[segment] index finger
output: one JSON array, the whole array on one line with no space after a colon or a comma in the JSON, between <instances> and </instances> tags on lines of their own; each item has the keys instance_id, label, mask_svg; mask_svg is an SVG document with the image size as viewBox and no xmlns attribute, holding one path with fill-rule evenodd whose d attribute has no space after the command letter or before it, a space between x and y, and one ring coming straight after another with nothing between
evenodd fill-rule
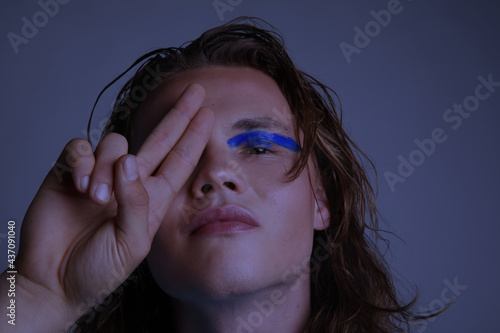
<instances>
[{"instance_id":1,"label":"index finger","mask_svg":"<svg viewBox=\"0 0 500 333\"><path fill-rule=\"evenodd\" d=\"M183 134L189 124L200 108L205 96L205 89L199 84L192 82L184 91L171 109L149 135L138 151L137 156L138 167L141 178L144 178L152 174L165 158L172 149Z\"/></svg>"}]
</instances>

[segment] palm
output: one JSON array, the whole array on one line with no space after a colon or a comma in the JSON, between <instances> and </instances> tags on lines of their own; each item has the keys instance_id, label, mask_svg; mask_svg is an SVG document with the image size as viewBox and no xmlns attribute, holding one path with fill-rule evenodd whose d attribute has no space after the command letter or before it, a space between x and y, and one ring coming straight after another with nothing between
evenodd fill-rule
<instances>
[{"instance_id":1,"label":"palm","mask_svg":"<svg viewBox=\"0 0 500 333\"><path fill-rule=\"evenodd\" d=\"M143 258L144 254L136 250L142 244L151 244L153 237L161 222L160 217L163 216L162 206L168 206L171 199L163 196L158 190L160 183L158 179L150 176L144 182L150 198L148 212L148 233L143 233L142 237L138 235L127 235L116 222L117 216L117 204L114 198L111 203L104 207L100 207L93 203L82 204L81 207L88 208L87 212L92 211L98 212L81 221L79 225L70 230L78 241L67 245L72 248L71 254L64 258L66 265L66 273L63 279L66 284L66 291L78 299L85 299L89 297L99 298L113 291L132 271ZM86 212L82 208L82 213Z\"/></svg>"},{"instance_id":2,"label":"palm","mask_svg":"<svg viewBox=\"0 0 500 333\"><path fill-rule=\"evenodd\" d=\"M34 281L54 281L54 284L45 285L47 288L71 299L84 299L88 295L95 295L98 290L93 290L92 286L106 285L110 278L110 272L121 272L119 253L117 247L115 222L117 207L116 201L112 200L107 206L100 206L91 201L89 197L79 192L68 184L60 184L55 177L49 175L29 209L25 221L27 233L25 243L38 245L21 257L21 269L25 267L21 272ZM59 281L64 281L64 285L57 285ZM43 217L50 214L50 219Z\"/></svg>"}]
</instances>

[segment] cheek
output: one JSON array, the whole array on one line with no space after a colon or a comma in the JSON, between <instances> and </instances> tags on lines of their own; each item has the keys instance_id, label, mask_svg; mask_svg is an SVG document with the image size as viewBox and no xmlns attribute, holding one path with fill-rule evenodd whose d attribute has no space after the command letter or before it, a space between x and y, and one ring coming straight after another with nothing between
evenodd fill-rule
<instances>
[{"instance_id":1,"label":"cheek","mask_svg":"<svg viewBox=\"0 0 500 333\"><path fill-rule=\"evenodd\" d=\"M255 178L255 182L251 185L255 192L259 197L259 201L261 209L259 212L260 217L265 221L269 238L261 245L267 248L269 255L269 259L275 262L281 262L287 267L280 267L286 269L292 265L296 265L309 257L311 252L314 233L314 218L315 206L311 188L307 175L302 175L292 182L285 182L276 180L272 181L262 176Z\"/></svg>"},{"instance_id":2,"label":"cheek","mask_svg":"<svg viewBox=\"0 0 500 333\"><path fill-rule=\"evenodd\" d=\"M289 181L286 175L293 165L294 160L291 157L283 160L273 159L265 160L267 159L259 160L254 163L243 164L241 169L244 174L249 187L257 199L255 207L249 207L258 209L254 212L266 221L269 221L269 227L278 230L289 239L297 237L296 233L306 233L305 237L312 233L314 222L315 203L308 174L306 170L293 181Z\"/></svg>"},{"instance_id":3,"label":"cheek","mask_svg":"<svg viewBox=\"0 0 500 333\"><path fill-rule=\"evenodd\" d=\"M299 216L303 218L302 222L307 225L311 220L311 215L314 204L314 200L308 176L305 170L299 177L292 181L287 178L287 172L293 166L292 161L287 161L287 163L261 163L257 166L252 165L243 168L250 188L265 205L272 206L272 210L282 216ZM299 220L298 218L293 220Z\"/></svg>"},{"instance_id":4,"label":"cheek","mask_svg":"<svg viewBox=\"0 0 500 333\"><path fill-rule=\"evenodd\" d=\"M268 199L274 204L269 208L273 211L270 213L274 216L275 225L280 228L284 235L288 235L295 238L307 238L310 233L313 229L314 204L308 183L296 182L290 184L288 183L277 191L273 192L273 197Z\"/></svg>"}]
</instances>

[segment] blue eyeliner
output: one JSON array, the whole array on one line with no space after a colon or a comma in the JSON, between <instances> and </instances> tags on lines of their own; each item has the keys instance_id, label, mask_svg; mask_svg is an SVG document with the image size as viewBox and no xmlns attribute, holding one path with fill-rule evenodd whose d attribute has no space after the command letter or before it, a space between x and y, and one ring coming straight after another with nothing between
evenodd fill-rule
<instances>
[{"instance_id":1,"label":"blue eyeliner","mask_svg":"<svg viewBox=\"0 0 500 333\"><path fill-rule=\"evenodd\" d=\"M271 144L274 144L283 147L292 151L296 152L300 151L300 147L292 138L283 136L278 134L261 131L249 131L235 136L229 139L226 143L231 147L238 147L244 144L249 148L257 146L262 146L266 148L271 148Z\"/></svg>"}]
</instances>

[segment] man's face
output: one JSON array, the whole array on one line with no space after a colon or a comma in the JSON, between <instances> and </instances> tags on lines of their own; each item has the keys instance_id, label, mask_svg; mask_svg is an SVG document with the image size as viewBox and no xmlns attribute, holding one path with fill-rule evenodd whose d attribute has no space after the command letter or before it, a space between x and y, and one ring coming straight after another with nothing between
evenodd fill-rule
<instances>
[{"instance_id":1,"label":"man's face","mask_svg":"<svg viewBox=\"0 0 500 333\"><path fill-rule=\"evenodd\" d=\"M324 225L313 192L319 193L315 170L311 161L305 171L293 182L287 181L286 174L297 160L300 143L294 141L296 137L288 104L275 82L265 74L250 68L214 67L180 73L170 78L146 101L134 123L134 136L137 142L132 142L132 147L139 144L163 117L190 83L199 83L206 89L206 96L202 105L211 108L215 114L215 124L204 152L195 170L173 201L155 237L147 259L153 276L163 290L174 297L195 299L206 297L218 298L260 290L284 283L291 267L301 265L311 254L314 229L323 229ZM193 226L207 223L199 229Z\"/></svg>"}]
</instances>

